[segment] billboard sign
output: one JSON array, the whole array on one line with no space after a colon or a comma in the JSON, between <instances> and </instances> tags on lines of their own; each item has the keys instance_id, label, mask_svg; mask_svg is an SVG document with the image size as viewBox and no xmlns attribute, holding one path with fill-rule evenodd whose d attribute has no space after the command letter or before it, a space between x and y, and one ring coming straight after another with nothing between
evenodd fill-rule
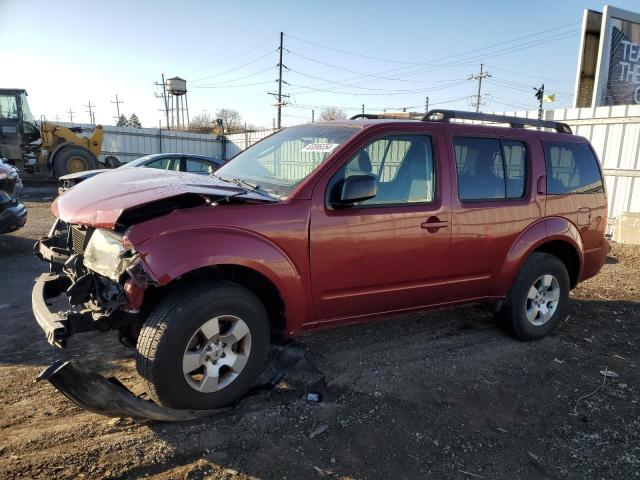
<instances>
[{"instance_id":1,"label":"billboard sign","mask_svg":"<svg viewBox=\"0 0 640 480\"><path fill-rule=\"evenodd\" d=\"M640 104L640 14L626 11L605 5L602 13L586 10L583 22L583 31L574 100L574 107L589 107Z\"/></svg>"}]
</instances>

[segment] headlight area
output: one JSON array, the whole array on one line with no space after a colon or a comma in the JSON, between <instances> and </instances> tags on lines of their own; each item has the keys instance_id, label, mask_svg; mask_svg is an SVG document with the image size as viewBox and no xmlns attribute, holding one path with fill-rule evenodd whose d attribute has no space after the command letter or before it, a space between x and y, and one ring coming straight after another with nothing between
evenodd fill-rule
<instances>
[{"instance_id":1,"label":"headlight area","mask_svg":"<svg viewBox=\"0 0 640 480\"><path fill-rule=\"evenodd\" d=\"M86 268L105 277L117 282L128 267L132 266L139 257L133 250L126 249L123 242L123 236L115 232L102 229L96 229L91 236L84 253L83 263Z\"/></svg>"},{"instance_id":2,"label":"headlight area","mask_svg":"<svg viewBox=\"0 0 640 480\"><path fill-rule=\"evenodd\" d=\"M72 279L72 283L66 292L71 305L84 305L108 315L122 308L129 313L136 313L142 298L142 293L150 281L140 262L140 256L126 240L125 236L113 231L102 229L95 229L91 234L82 255L72 255L63 267L63 271Z\"/></svg>"}]
</instances>

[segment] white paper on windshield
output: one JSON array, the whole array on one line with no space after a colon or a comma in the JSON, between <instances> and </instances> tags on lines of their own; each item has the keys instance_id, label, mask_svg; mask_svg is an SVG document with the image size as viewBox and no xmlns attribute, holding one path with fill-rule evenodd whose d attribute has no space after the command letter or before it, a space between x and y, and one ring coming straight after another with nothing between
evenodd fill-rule
<instances>
[{"instance_id":1,"label":"white paper on windshield","mask_svg":"<svg viewBox=\"0 0 640 480\"><path fill-rule=\"evenodd\" d=\"M313 152L328 153L332 152L335 148L339 146L339 144L327 143L314 143L306 145L302 150L301 148L301 152Z\"/></svg>"}]
</instances>

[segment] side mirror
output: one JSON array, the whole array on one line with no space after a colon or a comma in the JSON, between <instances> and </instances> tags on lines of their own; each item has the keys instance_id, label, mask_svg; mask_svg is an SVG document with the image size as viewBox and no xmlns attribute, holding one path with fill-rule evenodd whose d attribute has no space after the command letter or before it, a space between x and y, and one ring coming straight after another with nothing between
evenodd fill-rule
<instances>
[{"instance_id":1,"label":"side mirror","mask_svg":"<svg viewBox=\"0 0 640 480\"><path fill-rule=\"evenodd\" d=\"M367 174L353 175L349 176L338 186L336 198L332 204L336 208L348 206L358 202L364 201L375 197L377 193L377 184L375 175Z\"/></svg>"}]
</instances>

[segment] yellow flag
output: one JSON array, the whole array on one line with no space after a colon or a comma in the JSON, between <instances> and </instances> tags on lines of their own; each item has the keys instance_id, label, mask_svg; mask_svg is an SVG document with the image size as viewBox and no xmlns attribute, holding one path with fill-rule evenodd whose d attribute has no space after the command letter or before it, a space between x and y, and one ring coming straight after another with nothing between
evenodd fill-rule
<instances>
[{"instance_id":1,"label":"yellow flag","mask_svg":"<svg viewBox=\"0 0 640 480\"><path fill-rule=\"evenodd\" d=\"M543 99L543 103L544 102L548 103L556 101L555 100L555 94L550 94L552 95L544 95Z\"/></svg>"}]
</instances>

